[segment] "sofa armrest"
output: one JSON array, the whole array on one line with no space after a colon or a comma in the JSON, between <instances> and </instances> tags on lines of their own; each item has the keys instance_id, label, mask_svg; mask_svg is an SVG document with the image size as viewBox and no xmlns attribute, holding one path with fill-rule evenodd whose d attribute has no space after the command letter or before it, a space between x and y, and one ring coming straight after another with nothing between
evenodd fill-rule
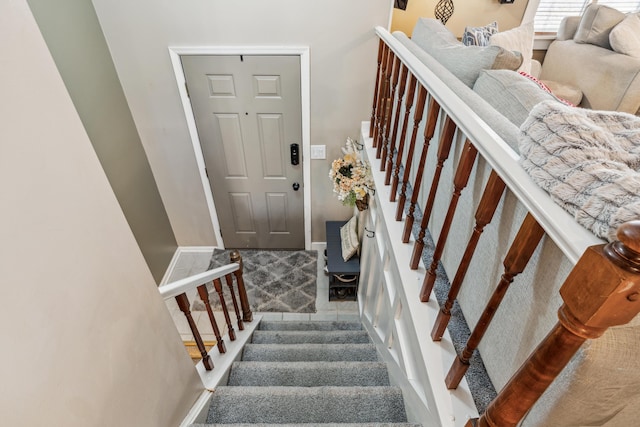
<instances>
[{"instance_id":1,"label":"sofa armrest","mask_svg":"<svg viewBox=\"0 0 640 427\"><path fill-rule=\"evenodd\" d=\"M571 40L573 39L579 25L582 16L569 16L562 19L557 34L556 40Z\"/></svg>"}]
</instances>

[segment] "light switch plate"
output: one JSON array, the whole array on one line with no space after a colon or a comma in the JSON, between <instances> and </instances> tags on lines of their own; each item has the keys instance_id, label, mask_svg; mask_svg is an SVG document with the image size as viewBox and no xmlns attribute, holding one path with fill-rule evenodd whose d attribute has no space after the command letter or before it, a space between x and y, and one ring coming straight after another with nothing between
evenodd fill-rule
<instances>
[{"instance_id":1,"label":"light switch plate","mask_svg":"<svg viewBox=\"0 0 640 427\"><path fill-rule=\"evenodd\" d=\"M311 145L311 159L326 159L326 145Z\"/></svg>"}]
</instances>

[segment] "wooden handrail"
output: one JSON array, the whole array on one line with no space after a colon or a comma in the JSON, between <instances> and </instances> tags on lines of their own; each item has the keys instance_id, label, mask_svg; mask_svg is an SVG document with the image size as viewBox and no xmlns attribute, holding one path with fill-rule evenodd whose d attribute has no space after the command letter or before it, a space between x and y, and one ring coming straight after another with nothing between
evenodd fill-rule
<instances>
[{"instance_id":1,"label":"wooden handrail","mask_svg":"<svg viewBox=\"0 0 640 427\"><path fill-rule=\"evenodd\" d=\"M376 124L374 127L374 147L380 147L382 137L386 110L385 105L387 98L387 86L389 82L387 75L387 69L390 52L389 47L385 44L383 47L383 52L380 78L376 111Z\"/></svg>"},{"instance_id":2,"label":"wooden handrail","mask_svg":"<svg viewBox=\"0 0 640 427\"><path fill-rule=\"evenodd\" d=\"M564 303L557 312L559 320L551 331L501 391L478 421L470 420L466 427L509 427L516 426L586 340L600 337L609 327L627 324L640 312L640 220L624 223L617 231L618 242L590 247L583 255L560 289Z\"/></svg>"},{"instance_id":3,"label":"wooden handrail","mask_svg":"<svg viewBox=\"0 0 640 427\"><path fill-rule=\"evenodd\" d=\"M238 265L238 269L234 271L237 283L239 296L241 307L243 314L243 322L251 322L253 319L253 315L251 311L245 286L243 278L243 265L242 258L240 254L237 250L233 250L230 255L230 259L232 263L236 263Z\"/></svg>"},{"instance_id":4,"label":"wooden handrail","mask_svg":"<svg viewBox=\"0 0 640 427\"><path fill-rule=\"evenodd\" d=\"M389 81L387 96L385 116L386 117L384 127L384 137L382 142L379 147L381 155L381 162L380 171L384 170L386 162L385 160L387 156L390 143L391 120L394 115L394 100L396 97L396 92L399 78L400 64L402 62L393 55L393 67L388 67L393 70L389 74L389 78L393 75L393 81ZM397 118L397 111L395 115Z\"/></svg>"},{"instance_id":5,"label":"wooden handrail","mask_svg":"<svg viewBox=\"0 0 640 427\"><path fill-rule=\"evenodd\" d=\"M402 239L402 243L408 243L415 219L414 215L421 186L427 156L431 140L434 136L437 120L440 110L439 104L432 98L429 103L427 121L425 127L423 145L420 159L418 165L411 198L409 209L405 221Z\"/></svg>"},{"instance_id":6,"label":"wooden handrail","mask_svg":"<svg viewBox=\"0 0 640 427\"><path fill-rule=\"evenodd\" d=\"M165 300L195 289L201 284L210 282L217 278L221 278L227 274L236 272L240 268L238 264L233 262L224 266L209 270L169 283L158 288L160 294Z\"/></svg>"},{"instance_id":7,"label":"wooden handrail","mask_svg":"<svg viewBox=\"0 0 640 427\"><path fill-rule=\"evenodd\" d=\"M228 288L230 292L234 310L237 320L238 330L244 330L244 322L251 322L253 317L250 308L242 274L242 259L238 251L231 251L230 256L230 264L203 272L171 283L158 289L165 300L174 297L180 309L184 313L198 348L203 358L203 364L206 370L213 370L213 363L205 347L199 331L190 311L190 304L186 292L195 288L204 303L216 338L218 351L223 354L227 351L209 301L207 283L212 282L221 304L221 308L224 315L230 340L234 341L236 337L235 332L223 293L221 278L224 277ZM238 298L236 296L233 284L234 276L237 284ZM239 298L242 311L242 318L238 304Z\"/></svg>"},{"instance_id":8,"label":"wooden handrail","mask_svg":"<svg viewBox=\"0 0 640 427\"><path fill-rule=\"evenodd\" d=\"M186 318L193 335L198 348L201 354L203 364L206 370L212 370L214 367L213 362L210 356L207 352L203 341L199 332L196 324L191 314L189 301L185 292L175 297L177 303L181 311L182 311Z\"/></svg>"},{"instance_id":9,"label":"wooden handrail","mask_svg":"<svg viewBox=\"0 0 640 427\"><path fill-rule=\"evenodd\" d=\"M441 308L435 321L431 335L433 340L437 341L441 340L451 316L451 310L453 306L461 287L477 245L485 226L490 223L505 189L505 184L494 171L492 171L486 185L475 215L476 224L470 237L466 248L458 267L457 271L451 284L447 299Z\"/></svg>"},{"instance_id":10,"label":"wooden handrail","mask_svg":"<svg viewBox=\"0 0 640 427\"><path fill-rule=\"evenodd\" d=\"M465 347L461 353L455 360L445 380L447 387L452 389L458 386L468 368L470 359L490 324L509 287L517 275L523 272L544 234L543 230L531 214L527 214L503 262L504 272L499 282L469 338Z\"/></svg>"},{"instance_id":11,"label":"wooden handrail","mask_svg":"<svg viewBox=\"0 0 640 427\"><path fill-rule=\"evenodd\" d=\"M401 221L404 211L404 206L406 202L406 194L413 162L414 154L419 127L422 120L427 97L427 91L423 86L419 86L418 91L416 108L414 112L414 124L408 148L408 152L404 167L404 173L401 182L400 194L397 205L396 214L396 221Z\"/></svg>"},{"instance_id":12,"label":"wooden handrail","mask_svg":"<svg viewBox=\"0 0 640 427\"><path fill-rule=\"evenodd\" d=\"M221 354L226 353L226 347L223 339L221 335L220 330L214 315L213 310L210 303L208 290L205 283L197 288L199 296L205 305L206 310L213 328L214 335L216 339L218 349Z\"/></svg>"},{"instance_id":13,"label":"wooden handrail","mask_svg":"<svg viewBox=\"0 0 640 427\"><path fill-rule=\"evenodd\" d=\"M384 218L380 223L388 229L390 219L402 220L408 183L413 188L410 212L403 227L402 242L409 243L413 222L413 206L422 191L432 186L425 205L419 232L411 253L409 268L418 269L443 165L455 144L454 154L473 152L459 159L453 182L454 193L439 234L434 256L424 279L420 300L428 301L435 279L436 269L452 224L460 192L465 187L477 153L491 173L475 216L475 225L459 266L448 298L431 327L433 340L440 340L445 331L451 308L461 285L483 229L491 220L506 188L527 211L526 217L504 260L504 273L466 347L444 379L447 387L454 388L461 381L472 353L477 346L514 277L522 271L545 234L575 267L560 291L564 302L559 312L559 322L479 420L470 420L467 426L515 426L522 418L586 339L598 338L609 326L625 324L639 312L640 290L640 220L621 227L617 242L605 246L600 239L584 228L535 183L519 163L520 155L489 126L457 92L457 83L444 77L444 81L428 67L438 70L426 55L423 63L417 49L414 55L409 44L403 44L403 35L392 36L384 29L376 28L381 41L382 65L374 99L377 121L371 124L375 155L368 155L371 161L382 157L379 170L385 172L385 200L377 202ZM416 131L422 117L421 97L414 96L416 89L429 93L430 100L440 107L438 153L429 157L434 173L432 183L421 183L425 155L420 157L419 172L412 170ZM403 104L403 86L396 91L395 86L405 71L407 80L404 115L399 107ZM389 274L379 280L393 281L401 275L395 270L407 267L398 265L388 268ZM406 141L409 118L415 123L412 137ZM404 248L393 250L398 259L407 259ZM400 138L395 138L401 114L404 116ZM628 307L617 313L615 306L628 303ZM428 147L427 125L423 147ZM387 140L392 122L394 127L390 141ZM581 289L580 282L588 282L587 290ZM466 139L466 145L462 150L458 144ZM405 176L400 180L399 173L403 168ZM414 183L408 182L415 171ZM395 291L390 287L391 301Z\"/></svg>"},{"instance_id":14,"label":"wooden handrail","mask_svg":"<svg viewBox=\"0 0 640 427\"><path fill-rule=\"evenodd\" d=\"M398 58L398 61L401 65L401 74L397 98L397 104L392 133L387 155L385 170L385 184L389 185L393 171L394 159L393 155L395 151L398 140L398 134L400 114L402 107L402 103L405 96L405 92L407 88L407 82L408 70ZM403 126L404 133L401 139L404 139L406 132L406 127L409 117L409 111L405 111ZM383 171L383 165L381 165L380 170ZM382 161L385 161L384 157Z\"/></svg>"},{"instance_id":15,"label":"wooden handrail","mask_svg":"<svg viewBox=\"0 0 640 427\"><path fill-rule=\"evenodd\" d=\"M602 244L603 240L598 238L575 221L571 215L553 201L544 190L537 185L519 164L519 155L462 99L427 66L412 53L400 40L409 40L404 34L391 34L382 27L376 27L375 32L403 63L408 70L440 105L442 110L451 118L461 132L472 141L479 154L500 177L509 189L542 226L547 234L574 265L588 247L598 244Z\"/></svg>"},{"instance_id":16,"label":"wooden handrail","mask_svg":"<svg viewBox=\"0 0 640 427\"><path fill-rule=\"evenodd\" d=\"M374 128L376 121L377 102L381 76L381 66L382 58L385 47L385 42L381 39L379 41L379 45L377 61L377 66L375 87L374 94L371 116L370 120L369 137L373 137L374 133Z\"/></svg>"},{"instance_id":17,"label":"wooden handrail","mask_svg":"<svg viewBox=\"0 0 640 427\"><path fill-rule=\"evenodd\" d=\"M410 265L410 269L417 269L421 258L425 243L426 231L433 207L440 180L442 170L447 159L448 159L456 130L456 125L451 118L447 116L444 123L438 148L437 155L437 162L432 180L429 194L420 224L420 230L415 242Z\"/></svg>"},{"instance_id":18,"label":"wooden handrail","mask_svg":"<svg viewBox=\"0 0 640 427\"><path fill-rule=\"evenodd\" d=\"M405 112L403 120L402 128L399 140L396 146L397 150L396 157L393 169L392 178L391 177L391 167L387 171L387 175L391 180L391 186L390 200L395 203L400 171L405 144L407 130L409 118L411 114L416 86L417 80L412 74L409 79L408 88L406 93L405 108ZM387 179L385 179L385 184L388 184Z\"/></svg>"},{"instance_id":19,"label":"wooden handrail","mask_svg":"<svg viewBox=\"0 0 640 427\"><path fill-rule=\"evenodd\" d=\"M457 206L461 193L467 185L469 178L477 156L477 150L468 139L465 143L454 178L454 189L449 206L439 238L432 256L432 261L425 276L420 295L421 301L425 302L428 301L436 279L436 269L442 255Z\"/></svg>"}]
</instances>

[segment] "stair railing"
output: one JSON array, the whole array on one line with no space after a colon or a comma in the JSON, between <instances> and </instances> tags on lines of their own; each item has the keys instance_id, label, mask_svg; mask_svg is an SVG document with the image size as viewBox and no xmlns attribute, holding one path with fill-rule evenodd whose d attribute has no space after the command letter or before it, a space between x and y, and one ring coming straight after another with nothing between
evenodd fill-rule
<instances>
[{"instance_id":1,"label":"stair railing","mask_svg":"<svg viewBox=\"0 0 640 427\"><path fill-rule=\"evenodd\" d=\"M223 292L222 278L224 278L230 293L236 319L236 325L239 330L244 330L244 322L252 322L253 316L249 304L243 278L243 268L241 254L237 251L231 251L230 256L230 264L209 270L165 285L158 289L164 299L175 298L178 306L185 316L199 351L202 357L203 366L209 371L214 368L212 359L207 351L200 333L191 313L190 303L186 293L196 288L199 295L204 304L216 339L216 343L219 353L226 353L226 348L221 331L211 306L207 284L212 283L220 301L221 309L223 313L230 341L235 341L235 331ZM240 307L237 305L240 300Z\"/></svg>"},{"instance_id":2,"label":"stair railing","mask_svg":"<svg viewBox=\"0 0 640 427\"><path fill-rule=\"evenodd\" d=\"M585 340L599 337L608 327L629 322L640 310L640 222L628 223L619 228L618 242L607 245L577 223L540 188L535 184L518 163L519 155L448 86L401 42L382 28L378 26L379 47L377 75L370 123L363 123L362 136L377 188L368 227L375 229L375 237L361 255L364 264L359 294L364 317L387 347L391 355L405 371L409 380L428 407L435 408L441 425L451 425L457 414L446 415L446 411L455 412L457 396L450 395L448 400L427 386L418 386L418 372L441 377L448 389L456 389L462 380L470 359L514 277L523 271L544 235L551 239L575 267L560 290L564 303L559 312L559 322L505 387L478 421L468 414L467 426L516 426ZM429 303L437 273L436 269L454 223L457 206L477 161L481 159L489 166L491 173L476 211L475 224L446 301L442 309L436 304L437 316L429 314L432 341L439 342L445 332L453 303L461 287L484 227L489 224L506 189L529 211L504 260L504 274L461 355L455 357L447 375L441 375L440 367L419 364L434 356L423 354L436 348L423 344L421 336L425 316L404 289L412 282L407 271L419 269L428 225L434 226L431 215L440 185L442 171L452 150L458 153L453 175L453 193L440 229L436 231L438 239L432 257L424 273L418 300ZM432 180L422 183L427 150L434 135L439 135ZM420 199L424 210L417 237L410 250L406 248L413 225L415 204ZM402 221L409 185L412 189L409 210L404 226L393 225ZM417 128L425 121L424 142L416 145ZM414 125L409 141L407 129L412 116ZM402 129L397 140L399 121L402 116ZM422 153L418 162L413 162L417 153Z\"/></svg>"}]
</instances>

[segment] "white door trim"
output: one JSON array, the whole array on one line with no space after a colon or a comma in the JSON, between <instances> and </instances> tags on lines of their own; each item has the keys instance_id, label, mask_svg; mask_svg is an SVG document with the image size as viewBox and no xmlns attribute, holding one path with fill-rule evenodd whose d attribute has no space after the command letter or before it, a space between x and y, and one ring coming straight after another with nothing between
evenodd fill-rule
<instances>
[{"instance_id":1,"label":"white door trim","mask_svg":"<svg viewBox=\"0 0 640 427\"><path fill-rule=\"evenodd\" d=\"M309 47L288 46L174 46L169 48L169 53L188 127L198 168L218 247L224 248L224 243L220 231L220 226L210 186L206 175L204 158L196 127L194 116L186 89L186 82L180 57L182 55L300 55L302 130L303 195L304 199L304 223L305 249L311 250L311 192L310 183L311 179L310 164L310 80Z\"/></svg>"}]
</instances>

